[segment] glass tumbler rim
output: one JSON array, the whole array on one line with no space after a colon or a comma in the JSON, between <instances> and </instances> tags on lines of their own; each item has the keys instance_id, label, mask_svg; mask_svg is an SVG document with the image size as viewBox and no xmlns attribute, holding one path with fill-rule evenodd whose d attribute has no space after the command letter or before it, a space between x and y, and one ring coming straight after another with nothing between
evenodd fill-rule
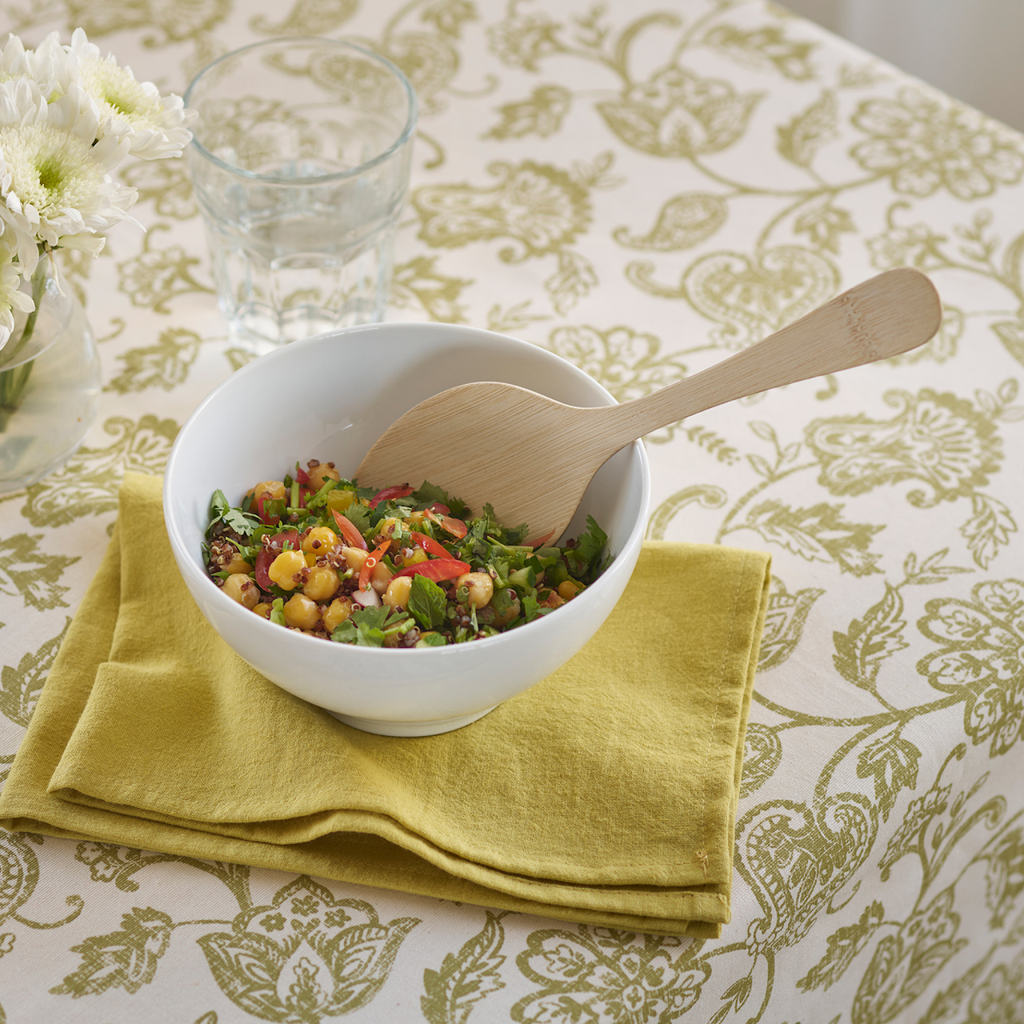
<instances>
[{"instance_id":1,"label":"glass tumbler rim","mask_svg":"<svg viewBox=\"0 0 1024 1024\"><path fill-rule=\"evenodd\" d=\"M289 187L307 187L311 184L321 185L362 175L373 168L388 161L409 142L416 128L418 117L418 99L412 84L402 70L389 59L362 45L346 40L327 37L299 35L259 40L228 52L212 61L195 74L183 95L183 106L189 108L192 94L202 78L225 62L253 50L284 44L309 44L338 46L354 51L378 63L393 75L403 88L408 101L408 112L405 124L395 140L384 150L371 159L346 170L308 177L287 177L250 171L223 160L210 151L197 140L194 130L190 145L205 159L230 174L252 181Z\"/></svg>"}]
</instances>

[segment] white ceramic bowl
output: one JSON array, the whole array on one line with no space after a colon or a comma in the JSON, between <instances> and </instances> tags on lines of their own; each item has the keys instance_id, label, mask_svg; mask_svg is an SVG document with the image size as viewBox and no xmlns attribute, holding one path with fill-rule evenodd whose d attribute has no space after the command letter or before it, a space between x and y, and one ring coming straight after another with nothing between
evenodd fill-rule
<instances>
[{"instance_id":1,"label":"white ceramic bowl","mask_svg":"<svg viewBox=\"0 0 1024 1024\"><path fill-rule=\"evenodd\" d=\"M336 644L269 623L224 595L205 573L201 549L211 496L218 487L235 503L259 480L281 478L288 468L311 458L334 462L343 476L350 476L373 441L405 410L448 387L477 380L504 380L579 406L615 404L609 393L579 368L535 345L482 330L434 323L385 323L347 329L296 342L257 359L227 378L199 405L179 433L167 463L163 496L165 518L173 554L189 591L216 631L251 666L287 691L325 709L344 722L365 731L398 736L431 735L466 725L547 676L574 655L599 629L622 594L638 557L647 519L650 485L649 465L641 442L633 443L610 459L593 479L566 536L581 532L590 513L607 533L614 562L596 583L553 613L507 633L459 645L398 651Z\"/></svg>"}]
</instances>

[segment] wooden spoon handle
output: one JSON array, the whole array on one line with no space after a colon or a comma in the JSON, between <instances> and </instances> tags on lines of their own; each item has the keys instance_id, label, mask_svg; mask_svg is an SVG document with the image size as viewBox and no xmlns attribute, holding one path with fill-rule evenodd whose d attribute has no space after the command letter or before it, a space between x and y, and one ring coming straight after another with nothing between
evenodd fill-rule
<instances>
[{"instance_id":1,"label":"wooden spoon handle","mask_svg":"<svg viewBox=\"0 0 1024 1024\"><path fill-rule=\"evenodd\" d=\"M852 288L765 339L702 372L638 400L609 408L594 431L602 433L608 455L647 433L710 408L776 387L894 356L927 342L937 331L941 317L941 305L934 287L927 276L908 267L885 272Z\"/></svg>"}]
</instances>

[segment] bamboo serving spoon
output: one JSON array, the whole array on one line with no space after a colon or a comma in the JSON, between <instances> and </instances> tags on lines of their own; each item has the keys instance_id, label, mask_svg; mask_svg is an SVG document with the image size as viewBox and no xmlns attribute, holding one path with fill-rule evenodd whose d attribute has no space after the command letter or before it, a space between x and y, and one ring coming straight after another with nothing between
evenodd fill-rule
<instances>
[{"instance_id":1,"label":"bamboo serving spoon","mask_svg":"<svg viewBox=\"0 0 1024 1024\"><path fill-rule=\"evenodd\" d=\"M931 280L914 269L889 270L850 289L754 345L694 375L640 399L605 407L572 407L509 383L475 382L453 387L422 402L400 417L372 446L355 473L360 485L382 486L430 481L464 500L475 514L489 501L503 525L529 525L531 537L558 538L565 531L592 477L609 457L644 434L724 403L773 388L901 354L932 339L939 326L942 306Z\"/></svg>"}]
</instances>

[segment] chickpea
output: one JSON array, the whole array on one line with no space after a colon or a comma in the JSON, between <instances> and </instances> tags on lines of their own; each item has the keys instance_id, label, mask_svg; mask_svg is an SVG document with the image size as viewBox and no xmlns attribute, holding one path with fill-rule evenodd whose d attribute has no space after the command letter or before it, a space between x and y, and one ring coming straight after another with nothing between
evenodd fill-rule
<instances>
[{"instance_id":1,"label":"chickpea","mask_svg":"<svg viewBox=\"0 0 1024 1024\"><path fill-rule=\"evenodd\" d=\"M414 528L426 521L428 514L426 510L417 510L411 512L405 520L406 525L411 528Z\"/></svg>"},{"instance_id":2,"label":"chickpea","mask_svg":"<svg viewBox=\"0 0 1024 1024\"><path fill-rule=\"evenodd\" d=\"M326 503L328 509L335 510L342 513L356 500L356 496L353 490L346 488L338 488L328 492Z\"/></svg>"},{"instance_id":3,"label":"chickpea","mask_svg":"<svg viewBox=\"0 0 1024 1024\"><path fill-rule=\"evenodd\" d=\"M294 594L284 605L284 615L286 624L291 627L297 627L303 630L310 630L320 622L320 610L316 602L303 594Z\"/></svg>"},{"instance_id":4,"label":"chickpea","mask_svg":"<svg viewBox=\"0 0 1024 1024\"><path fill-rule=\"evenodd\" d=\"M252 610L257 605L259 598L259 590L255 583L245 574L239 573L233 573L224 580L222 589L228 596L248 609Z\"/></svg>"},{"instance_id":5,"label":"chickpea","mask_svg":"<svg viewBox=\"0 0 1024 1024\"><path fill-rule=\"evenodd\" d=\"M309 569L308 577L303 587L303 594L315 601L323 601L331 598L338 589L340 582L337 572L329 566L315 566Z\"/></svg>"},{"instance_id":6,"label":"chickpea","mask_svg":"<svg viewBox=\"0 0 1024 1024\"><path fill-rule=\"evenodd\" d=\"M300 572L306 568L306 563L302 553L296 550L286 550L277 556L268 568L268 575L272 582L287 591L294 590L299 584L295 578Z\"/></svg>"},{"instance_id":7,"label":"chickpea","mask_svg":"<svg viewBox=\"0 0 1024 1024\"><path fill-rule=\"evenodd\" d=\"M391 538L399 521L396 517L387 517L377 526L378 535L381 539L381 543L385 539Z\"/></svg>"},{"instance_id":8,"label":"chickpea","mask_svg":"<svg viewBox=\"0 0 1024 1024\"><path fill-rule=\"evenodd\" d=\"M275 500L284 498L286 494L286 489L282 481L267 480L257 484L249 493L258 498L268 493L270 498Z\"/></svg>"},{"instance_id":9,"label":"chickpea","mask_svg":"<svg viewBox=\"0 0 1024 1024\"><path fill-rule=\"evenodd\" d=\"M392 608L399 606L407 608L412 584L412 578L407 576L403 577L398 576L391 579L382 597L382 602Z\"/></svg>"},{"instance_id":10,"label":"chickpea","mask_svg":"<svg viewBox=\"0 0 1024 1024\"><path fill-rule=\"evenodd\" d=\"M456 591L460 591L464 586L468 592L467 601L470 606L478 609L483 607L491 601L494 592L493 581L487 572L471 572L460 575L456 583Z\"/></svg>"},{"instance_id":11,"label":"chickpea","mask_svg":"<svg viewBox=\"0 0 1024 1024\"><path fill-rule=\"evenodd\" d=\"M269 620L272 609L272 605L267 603L258 603L252 610L257 614Z\"/></svg>"},{"instance_id":12,"label":"chickpea","mask_svg":"<svg viewBox=\"0 0 1024 1024\"><path fill-rule=\"evenodd\" d=\"M336 481L340 480L340 474L332 461L325 464L314 459L308 461L307 466L308 470L309 484L314 490L319 490L329 478Z\"/></svg>"},{"instance_id":13,"label":"chickpea","mask_svg":"<svg viewBox=\"0 0 1024 1024\"><path fill-rule=\"evenodd\" d=\"M371 572L370 579L371 585L378 595L384 595L394 574L384 561L379 561Z\"/></svg>"},{"instance_id":14,"label":"chickpea","mask_svg":"<svg viewBox=\"0 0 1024 1024\"><path fill-rule=\"evenodd\" d=\"M220 567L222 571L228 572L232 574L240 574L247 575L252 572L252 565L242 557L241 553L236 550L230 559L227 563L222 563Z\"/></svg>"},{"instance_id":15,"label":"chickpea","mask_svg":"<svg viewBox=\"0 0 1024 1024\"><path fill-rule=\"evenodd\" d=\"M421 548L417 546L412 548L403 548L399 556L396 557L395 561L405 567L412 566L428 560L428 554Z\"/></svg>"},{"instance_id":16,"label":"chickpea","mask_svg":"<svg viewBox=\"0 0 1024 1024\"><path fill-rule=\"evenodd\" d=\"M495 614L492 624L497 628L503 628L520 614L521 610L521 605L517 594L510 588L507 592L509 596L509 602L502 612L495 610Z\"/></svg>"},{"instance_id":17,"label":"chickpea","mask_svg":"<svg viewBox=\"0 0 1024 1024\"><path fill-rule=\"evenodd\" d=\"M368 551L358 548L343 546L341 552L350 570L355 573L358 573L369 555Z\"/></svg>"},{"instance_id":18,"label":"chickpea","mask_svg":"<svg viewBox=\"0 0 1024 1024\"><path fill-rule=\"evenodd\" d=\"M557 592L560 597L565 601L569 601L578 593L583 589L583 585L576 582L568 578L558 585Z\"/></svg>"},{"instance_id":19,"label":"chickpea","mask_svg":"<svg viewBox=\"0 0 1024 1024\"><path fill-rule=\"evenodd\" d=\"M317 555L329 552L338 542L338 536L331 528L324 526L318 526L309 530L301 546L304 553Z\"/></svg>"},{"instance_id":20,"label":"chickpea","mask_svg":"<svg viewBox=\"0 0 1024 1024\"><path fill-rule=\"evenodd\" d=\"M321 609L321 619L323 625L329 635L339 625L349 618L353 609L353 602L347 598L337 598L328 606Z\"/></svg>"}]
</instances>

